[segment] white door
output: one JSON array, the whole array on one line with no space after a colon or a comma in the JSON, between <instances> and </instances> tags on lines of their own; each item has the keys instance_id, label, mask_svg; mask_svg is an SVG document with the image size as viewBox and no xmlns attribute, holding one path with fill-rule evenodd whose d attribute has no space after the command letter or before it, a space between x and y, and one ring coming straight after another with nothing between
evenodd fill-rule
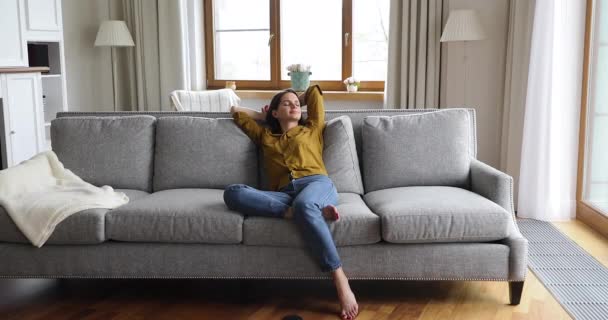
<instances>
[{"instance_id":1,"label":"white door","mask_svg":"<svg viewBox=\"0 0 608 320\"><path fill-rule=\"evenodd\" d=\"M6 149L7 165L10 167L30 158L39 152L44 150L43 124L42 113L42 104L41 79L39 73L23 73L19 74L5 74L3 84L3 108L5 124Z\"/></svg>"},{"instance_id":2,"label":"white door","mask_svg":"<svg viewBox=\"0 0 608 320\"><path fill-rule=\"evenodd\" d=\"M28 66L27 51L27 45L24 36L24 27L23 0L0 0L0 67Z\"/></svg>"}]
</instances>

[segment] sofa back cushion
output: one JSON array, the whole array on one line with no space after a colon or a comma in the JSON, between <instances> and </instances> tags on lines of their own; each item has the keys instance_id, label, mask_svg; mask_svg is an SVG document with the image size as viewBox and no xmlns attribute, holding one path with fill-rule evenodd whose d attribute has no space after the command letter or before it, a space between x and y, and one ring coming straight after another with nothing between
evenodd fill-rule
<instances>
[{"instance_id":1,"label":"sofa back cushion","mask_svg":"<svg viewBox=\"0 0 608 320\"><path fill-rule=\"evenodd\" d=\"M51 134L52 148L65 167L73 172L85 181L97 186L108 185L116 188L140 190L149 192L152 188L152 181L154 146L155 117L146 115L136 116L104 117L96 117L86 116L57 118L51 122Z\"/></svg>"},{"instance_id":2,"label":"sofa back cushion","mask_svg":"<svg viewBox=\"0 0 608 320\"><path fill-rule=\"evenodd\" d=\"M362 150L362 134L365 118L372 116L386 116L409 115L413 115L430 113L446 109L362 109L358 110L326 110L326 122L340 116L345 115L349 117L352 123L357 150L361 166L363 161ZM476 127L476 118L475 109L469 108L464 108L469 114L469 126L472 133L473 133L470 138L470 142L473 147L471 150L471 156L475 158L477 156Z\"/></svg>"},{"instance_id":3,"label":"sofa back cushion","mask_svg":"<svg viewBox=\"0 0 608 320\"><path fill-rule=\"evenodd\" d=\"M217 119L194 117L179 116L177 117L160 117L157 122L154 175L154 191L179 188L199 188L222 189L230 184L241 183L256 187L258 183L257 170L258 165L256 145L235 124L232 119Z\"/></svg>"},{"instance_id":4,"label":"sofa back cushion","mask_svg":"<svg viewBox=\"0 0 608 320\"><path fill-rule=\"evenodd\" d=\"M440 186L469 187L469 171L471 155L471 134L469 112L464 109L446 109L439 111L421 114L388 117L384 116L369 116L364 121L362 136L363 156L363 172L366 192L396 187L419 186Z\"/></svg>"},{"instance_id":5,"label":"sofa back cushion","mask_svg":"<svg viewBox=\"0 0 608 320\"><path fill-rule=\"evenodd\" d=\"M345 110L341 108L338 110L326 110L326 122L342 116L350 117L354 133L354 138L361 170L363 165L362 144L362 133L364 125L364 119L370 116L414 115L432 113L442 109L357 109ZM150 111L146 112L140 112L137 114L154 116L160 119L167 117L185 117L208 118L218 119L223 118L231 118L231 114L227 112L159 112ZM468 124L471 134L469 142L471 145L470 154L472 158L476 157L477 150L476 145L476 120L475 109L471 108L465 109L469 115L469 120ZM80 117L84 115L94 115L100 117L110 117L125 116L124 112L72 112L61 112L57 113L57 118L65 118ZM264 183L264 170L260 167L259 185L263 188L267 187L267 183ZM365 176L363 176L363 183L365 187ZM306 111L301 116L306 117ZM261 167L263 166L263 162L259 161ZM260 152L260 159L262 158Z\"/></svg>"},{"instance_id":6,"label":"sofa back cushion","mask_svg":"<svg viewBox=\"0 0 608 320\"><path fill-rule=\"evenodd\" d=\"M329 176L340 193L349 193L364 194L363 186L359 163L351 120L348 116L341 116L327 121L324 131L324 141L323 160Z\"/></svg>"}]
</instances>

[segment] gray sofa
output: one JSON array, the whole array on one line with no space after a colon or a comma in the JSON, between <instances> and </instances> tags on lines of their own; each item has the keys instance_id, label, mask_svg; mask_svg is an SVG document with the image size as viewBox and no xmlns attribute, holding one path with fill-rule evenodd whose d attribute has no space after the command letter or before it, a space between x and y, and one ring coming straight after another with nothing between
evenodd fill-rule
<instances>
[{"instance_id":1,"label":"gray sofa","mask_svg":"<svg viewBox=\"0 0 608 320\"><path fill-rule=\"evenodd\" d=\"M223 201L223 187L233 183L244 183L262 188L266 184L258 148L234 124L228 113L153 112L143 113L85 113L67 112L58 114L51 127L53 149L67 168L94 185L109 185L129 195L131 202L114 210L94 209L76 213L62 222L42 248L31 246L5 212L0 210L0 277L9 278L252 278L315 279L328 278L308 253L292 221L259 217L246 217L227 208ZM526 272L527 243L514 222L511 177L475 159L476 155L475 113L473 109L434 110L370 110L326 111L324 159L330 176L338 189L341 220L328 222L347 274L352 279L447 280L484 280L509 282L511 304L519 304Z\"/></svg>"}]
</instances>

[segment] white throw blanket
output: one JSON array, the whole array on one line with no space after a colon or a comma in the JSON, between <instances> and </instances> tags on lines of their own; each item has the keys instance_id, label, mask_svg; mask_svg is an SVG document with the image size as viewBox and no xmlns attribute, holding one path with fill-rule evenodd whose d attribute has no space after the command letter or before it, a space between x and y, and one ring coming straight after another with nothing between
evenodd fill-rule
<instances>
[{"instance_id":1,"label":"white throw blanket","mask_svg":"<svg viewBox=\"0 0 608 320\"><path fill-rule=\"evenodd\" d=\"M48 239L58 224L71 215L82 210L97 208L114 208L127 203L130 199L123 193L115 192L110 186L96 187L86 182L64 167L52 150L38 154L29 160L23 162L16 166L0 171L0 204L7 212L18 227L34 246L41 247Z\"/></svg>"},{"instance_id":2,"label":"white throw blanket","mask_svg":"<svg viewBox=\"0 0 608 320\"><path fill-rule=\"evenodd\" d=\"M171 100L177 112L178 111L190 111L213 112L226 112L230 111L231 106L236 106L240 105L241 100L232 89L219 89L217 90L198 91L178 90L173 91L170 95Z\"/></svg>"}]
</instances>

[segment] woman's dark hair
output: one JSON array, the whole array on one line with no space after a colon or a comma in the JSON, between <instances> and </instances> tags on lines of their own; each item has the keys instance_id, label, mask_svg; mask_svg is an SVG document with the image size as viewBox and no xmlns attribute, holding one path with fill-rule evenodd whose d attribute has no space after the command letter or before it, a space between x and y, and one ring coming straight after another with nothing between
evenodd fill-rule
<instances>
[{"instance_id":1,"label":"woman's dark hair","mask_svg":"<svg viewBox=\"0 0 608 320\"><path fill-rule=\"evenodd\" d=\"M273 110L277 110L280 105L281 100L284 95L288 93L292 93L298 96L295 90L291 89L286 89L274 95L270 102L269 109L266 115L266 122L270 129L272 133L278 134L282 133L282 129L278 120L278 119L273 116L272 113ZM305 120L301 117L298 124L303 125L305 124Z\"/></svg>"}]
</instances>

